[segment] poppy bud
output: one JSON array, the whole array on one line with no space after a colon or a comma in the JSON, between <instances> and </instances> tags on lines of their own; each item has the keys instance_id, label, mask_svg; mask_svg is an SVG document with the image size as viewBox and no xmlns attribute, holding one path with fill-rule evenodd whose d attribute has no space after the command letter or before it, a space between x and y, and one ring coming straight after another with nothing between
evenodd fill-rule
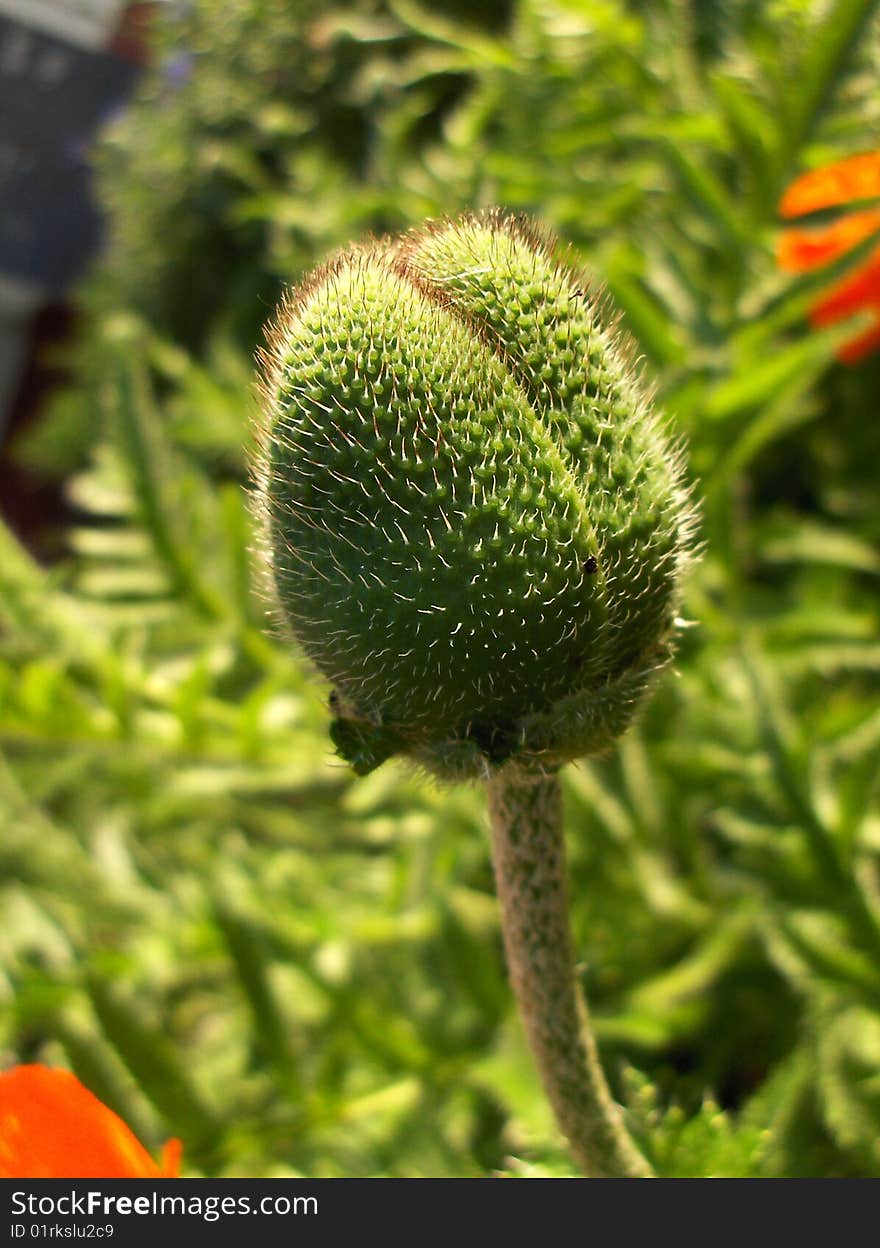
<instances>
[{"instance_id":1,"label":"poppy bud","mask_svg":"<svg viewBox=\"0 0 880 1248\"><path fill-rule=\"evenodd\" d=\"M625 728L655 674L671 657L681 577L691 547L692 511L682 486L680 456L664 435L627 344L606 325L604 307L587 293L584 278L554 256L554 245L527 221L494 212L424 227L398 240L348 250L313 275L283 306L273 330L255 474L267 557L279 616L335 691L332 735L338 751L362 774L398 752L445 776L479 775L514 758L550 767L606 746Z\"/></svg>"}]
</instances>

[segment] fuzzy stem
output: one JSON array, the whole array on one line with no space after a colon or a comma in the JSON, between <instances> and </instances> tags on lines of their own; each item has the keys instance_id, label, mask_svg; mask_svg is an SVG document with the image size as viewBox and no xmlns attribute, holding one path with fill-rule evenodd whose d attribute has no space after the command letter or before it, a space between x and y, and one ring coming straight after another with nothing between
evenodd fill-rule
<instances>
[{"instance_id":1,"label":"fuzzy stem","mask_svg":"<svg viewBox=\"0 0 880 1248\"><path fill-rule=\"evenodd\" d=\"M576 983L569 925L561 790L558 774L532 771L510 764L493 772L488 784L493 859L509 973L538 1069L558 1123L584 1173L591 1177L649 1177L652 1171L626 1131L620 1107L613 1101L602 1071L586 1005Z\"/></svg>"}]
</instances>

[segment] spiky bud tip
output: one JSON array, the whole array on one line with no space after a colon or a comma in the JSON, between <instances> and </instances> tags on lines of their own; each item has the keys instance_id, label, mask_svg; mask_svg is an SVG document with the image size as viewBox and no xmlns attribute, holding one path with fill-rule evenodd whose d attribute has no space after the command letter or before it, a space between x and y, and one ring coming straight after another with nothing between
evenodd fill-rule
<instances>
[{"instance_id":1,"label":"spiky bud tip","mask_svg":"<svg viewBox=\"0 0 880 1248\"><path fill-rule=\"evenodd\" d=\"M349 249L312 276L281 308L272 335L264 381L265 403L255 471L266 553L279 614L334 691L332 737L340 754L361 774L400 753L445 776L481 775L514 757L550 768L608 745L622 730L672 651L681 575L691 550L692 510L681 480L681 456L665 437L627 345L608 327L602 303L588 295L584 278L554 255L554 243L526 220L494 212L428 225L398 240Z\"/></svg>"}]
</instances>

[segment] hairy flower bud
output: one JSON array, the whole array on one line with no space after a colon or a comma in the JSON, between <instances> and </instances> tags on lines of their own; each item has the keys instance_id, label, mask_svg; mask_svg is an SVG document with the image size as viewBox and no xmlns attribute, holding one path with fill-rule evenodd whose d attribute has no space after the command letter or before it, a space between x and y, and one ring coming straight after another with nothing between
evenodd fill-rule
<instances>
[{"instance_id":1,"label":"hairy flower bud","mask_svg":"<svg viewBox=\"0 0 880 1248\"><path fill-rule=\"evenodd\" d=\"M256 474L265 545L280 616L334 690L332 736L341 755L364 773L393 753L405 754L443 775L477 775L516 756L552 766L604 747L624 729L655 674L670 658L682 569L688 558L693 517L681 482L680 457L664 436L626 345L603 322L603 308L585 292L585 279L554 257L553 244L528 221L494 213L426 226L403 238L347 251L312 276L283 306L273 332Z\"/></svg>"}]
</instances>

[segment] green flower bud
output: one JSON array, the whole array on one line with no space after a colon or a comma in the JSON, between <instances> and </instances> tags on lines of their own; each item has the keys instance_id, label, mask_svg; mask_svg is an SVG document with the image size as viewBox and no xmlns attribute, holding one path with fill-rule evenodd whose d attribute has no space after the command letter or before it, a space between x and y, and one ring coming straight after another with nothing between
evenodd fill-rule
<instances>
[{"instance_id":1,"label":"green flower bud","mask_svg":"<svg viewBox=\"0 0 880 1248\"><path fill-rule=\"evenodd\" d=\"M367 772L393 753L405 754L444 776L477 775L516 756L551 766L604 747L624 729L655 674L670 659L681 576L691 546L692 512L681 482L680 455L665 438L627 346L605 323L604 308L585 293L585 279L554 257L553 244L528 222L494 212L426 227L398 241L349 250L312 276L282 308L273 332L256 469L264 538L278 614L334 689L333 742L358 772Z\"/></svg>"}]
</instances>

